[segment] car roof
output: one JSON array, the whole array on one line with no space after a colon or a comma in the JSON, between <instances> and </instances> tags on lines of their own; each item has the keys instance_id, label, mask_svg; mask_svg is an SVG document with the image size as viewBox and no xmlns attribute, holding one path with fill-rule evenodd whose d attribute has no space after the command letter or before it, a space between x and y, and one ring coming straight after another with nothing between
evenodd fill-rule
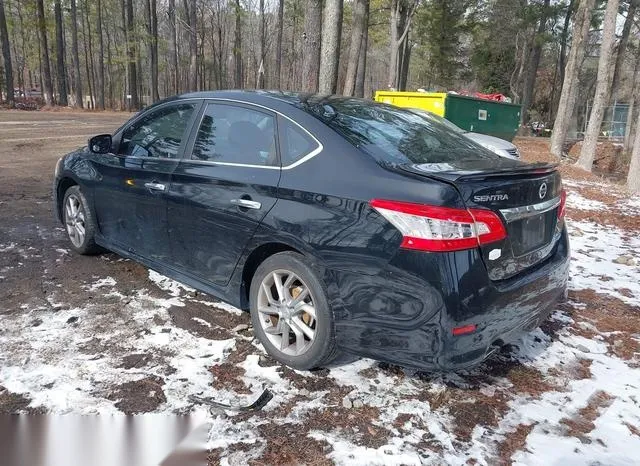
<instances>
[{"instance_id":1,"label":"car roof","mask_svg":"<svg viewBox=\"0 0 640 466\"><path fill-rule=\"evenodd\" d=\"M322 94L273 90L217 90L213 91L205 91L191 92L173 96L156 103L153 106L166 102L196 98L201 99L224 99L251 104L255 104L264 106L285 112L287 107L295 107L308 112L307 107L341 102L346 101L358 101L359 104L365 106L373 106L386 105L367 99L335 95Z\"/></svg>"}]
</instances>

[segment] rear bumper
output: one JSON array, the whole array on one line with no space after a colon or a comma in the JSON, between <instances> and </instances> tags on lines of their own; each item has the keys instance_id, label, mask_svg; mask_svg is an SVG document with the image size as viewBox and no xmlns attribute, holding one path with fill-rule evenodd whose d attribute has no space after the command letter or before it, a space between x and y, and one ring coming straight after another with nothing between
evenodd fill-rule
<instances>
[{"instance_id":1,"label":"rear bumper","mask_svg":"<svg viewBox=\"0 0 640 466\"><path fill-rule=\"evenodd\" d=\"M489 279L482 259L477 251L460 251L452 253L431 254L409 251L401 251L381 274L367 276L348 272L333 272L334 278L337 282L332 298L339 344L343 350L364 356L397 364L431 370L455 370L477 365L503 344L514 341L524 332L537 327L566 295L570 255L567 231L565 227L560 238L545 261L508 280L493 282ZM476 331L468 335L452 336L453 328L472 324L477 325Z\"/></svg>"}]
</instances>

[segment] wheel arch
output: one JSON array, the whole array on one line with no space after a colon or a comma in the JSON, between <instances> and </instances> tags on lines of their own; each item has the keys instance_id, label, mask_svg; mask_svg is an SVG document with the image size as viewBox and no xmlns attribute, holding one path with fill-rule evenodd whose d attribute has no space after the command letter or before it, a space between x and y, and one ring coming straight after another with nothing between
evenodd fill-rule
<instances>
[{"instance_id":1,"label":"wheel arch","mask_svg":"<svg viewBox=\"0 0 640 466\"><path fill-rule=\"evenodd\" d=\"M56 208L56 214L59 221L62 222L63 219L62 214L62 210L64 201L64 197L67 190L73 186L79 185L79 183L73 178L69 176L64 176L66 177L61 178L56 187L56 201L57 199Z\"/></svg>"},{"instance_id":2,"label":"wheel arch","mask_svg":"<svg viewBox=\"0 0 640 466\"><path fill-rule=\"evenodd\" d=\"M240 307L243 309L249 309L249 295L251 282L256 271L262 262L272 255L282 252L289 251L297 253L303 256L306 256L302 251L292 245L281 242L269 242L260 245L251 251L244 263L241 276L240 293Z\"/></svg>"}]
</instances>

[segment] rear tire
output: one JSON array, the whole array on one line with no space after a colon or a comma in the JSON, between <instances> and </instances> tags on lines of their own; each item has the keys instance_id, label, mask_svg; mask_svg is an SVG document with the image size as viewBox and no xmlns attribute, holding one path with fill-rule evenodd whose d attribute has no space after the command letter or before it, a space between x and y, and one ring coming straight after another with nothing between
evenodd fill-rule
<instances>
[{"instance_id":1,"label":"rear tire","mask_svg":"<svg viewBox=\"0 0 640 466\"><path fill-rule=\"evenodd\" d=\"M79 186L75 185L65 191L62 209L62 216L66 233L72 249L76 252L83 255L91 255L99 253L102 249L95 243L94 238L96 230L96 222L87 200Z\"/></svg>"},{"instance_id":2,"label":"rear tire","mask_svg":"<svg viewBox=\"0 0 640 466\"><path fill-rule=\"evenodd\" d=\"M281 252L268 257L257 269L252 280L250 290L250 311L255 334L269 354L280 362L298 370L307 370L329 364L337 355L333 314L328 304L326 288L313 270L303 262L303 256L293 252Z\"/></svg>"}]
</instances>

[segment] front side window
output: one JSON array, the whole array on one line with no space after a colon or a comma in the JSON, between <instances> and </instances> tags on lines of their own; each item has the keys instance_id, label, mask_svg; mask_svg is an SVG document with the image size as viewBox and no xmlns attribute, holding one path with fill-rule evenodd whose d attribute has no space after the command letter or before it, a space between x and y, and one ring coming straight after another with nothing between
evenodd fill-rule
<instances>
[{"instance_id":1,"label":"front side window","mask_svg":"<svg viewBox=\"0 0 640 466\"><path fill-rule=\"evenodd\" d=\"M191 158L195 160L263 166L278 166L276 145L274 117L269 114L249 108L224 104L207 104L194 146Z\"/></svg>"},{"instance_id":2,"label":"front side window","mask_svg":"<svg viewBox=\"0 0 640 466\"><path fill-rule=\"evenodd\" d=\"M151 112L127 128L123 133L118 151L118 155L141 157L166 158L174 159L179 157L178 151L184 137L187 126L195 109L195 103L186 103L184 104L165 106Z\"/></svg>"}]
</instances>

